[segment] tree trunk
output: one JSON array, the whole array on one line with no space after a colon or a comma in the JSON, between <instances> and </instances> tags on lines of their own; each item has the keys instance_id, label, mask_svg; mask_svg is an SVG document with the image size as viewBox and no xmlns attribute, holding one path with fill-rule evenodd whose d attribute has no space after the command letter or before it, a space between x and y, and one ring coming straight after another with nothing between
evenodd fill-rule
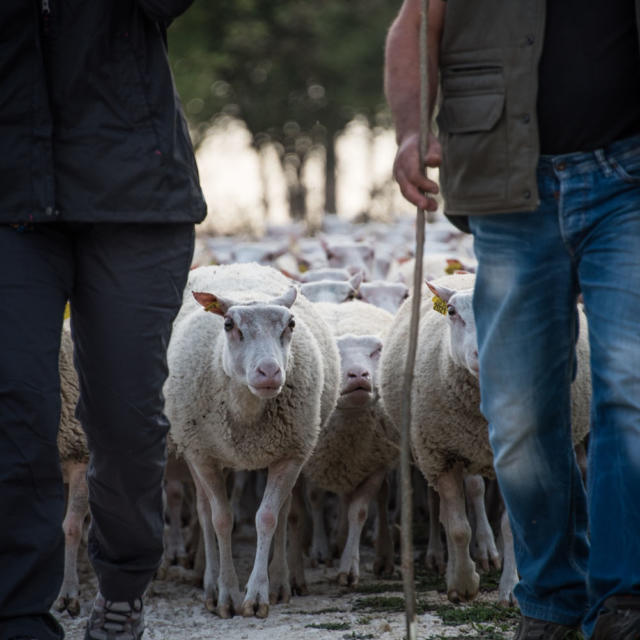
<instances>
[{"instance_id":1,"label":"tree trunk","mask_svg":"<svg viewBox=\"0 0 640 640\"><path fill-rule=\"evenodd\" d=\"M335 135L331 134L328 138L325 148L325 199L324 212L334 213L337 211L336 200L336 165L335 142Z\"/></svg>"}]
</instances>

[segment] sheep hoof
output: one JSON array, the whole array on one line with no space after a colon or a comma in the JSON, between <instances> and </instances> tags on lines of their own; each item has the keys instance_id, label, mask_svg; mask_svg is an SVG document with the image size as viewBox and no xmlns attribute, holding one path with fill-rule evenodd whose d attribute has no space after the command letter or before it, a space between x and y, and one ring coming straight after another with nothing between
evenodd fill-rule
<instances>
[{"instance_id":1,"label":"sheep hoof","mask_svg":"<svg viewBox=\"0 0 640 640\"><path fill-rule=\"evenodd\" d=\"M375 559L373 566L373 571L376 576L385 578L389 578L393 577L395 569L394 564L392 559L381 557Z\"/></svg>"},{"instance_id":2,"label":"sheep hoof","mask_svg":"<svg viewBox=\"0 0 640 640\"><path fill-rule=\"evenodd\" d=\"M168 572L168 568L166 564L162 564L157 570L155 575L155 579L161 581L165 581L167 578Z\"/></svg>"},{"instance_id":3,"label":"sheep hoof","mask_svg":"<svg viewBox=\"0 0 640 640\"><path fill-rule=\"evenodd\" d=\"M217 609L218 617L225 619L230 619L233 615L233 610L231 605L227 603L228 604L220 604ZM211 611L215 611L215 607L214 609L208 609ZM208 603L207 604L207 608L209 608Z\"/></svg>"},{"instance_id":4,"label":"sheep hoof","mask_svg":"<svg viewBox=\"0 0 640 640\"><path fill-rule=\"evenodd\" d=\"M177 562L178 565L186 569L190 568L191 564L189 557L185 555L186 556L182 556L178 557Z\"/></svg>"},{"instance_id":5,"label":"sheep hoof","mask_svg":"<svg viewBox=\"0 0 640 640\"><path fill-rule=\"evenodd\" d=\"M80 611L80 603L77 597L67 596L60 596L57 600L54 605L55 610L59 612L67 611L71 617L75 617L79 615Z\"/></svg>"},{"instance_id":6,"label":"sheep hoof","mask_svg":"<svg viewBox=\"0 0 640 640\"><path fill-rule=\"evenodd\" d=\"M288 603L291 598L291 589L281 585L280 587L270 592L269 599L271 605L282 603Z\"/></svg>"},{"instance_id":7,"label":"sheep hoof","mask_svg":"<svg viewBox=\"0 0 640 640\"><path fill-rule=\"evenodd\" d=\"M214 613L216 612L216 604L214 599L212 598L206 598L205 601L205 607L209 612Z\"/></svg>"},{"instance_id":8,"label":"sheep hoof","mask_svg":"<svg viewBox=\"0 0 640 640\"><path fill-rule=\"evenodd\" d=\"M298 583L297 581L292 581L291 587L291 591L292 595L305 596L309 595L309 590L305 582Z\"/></svg>"},{"instance_id":9,"label":"sheep hoof","mask_svg":"<svg viewBox=\"0 0 640 640\"><path fill-rule=\"evenodd\" d=\"M253 617L264 618L268 617L269 609L269 604L263 602L257 603L253 600L246 600L242 607L242 615L245 617Z\"/></svg>"},{"instance_id":10,"label":"sheep hoof","mask_svg":"<svg viewBox=\"0 0 640 640\"><path fill-rule=\"evenodd\" d=\"M338 574L337 580L339 585L344 587L345 586L356 587L359 581L359 576L354 574L353 572L345 573L347 572L342 572Z\"/></svg>"}]
</instances>

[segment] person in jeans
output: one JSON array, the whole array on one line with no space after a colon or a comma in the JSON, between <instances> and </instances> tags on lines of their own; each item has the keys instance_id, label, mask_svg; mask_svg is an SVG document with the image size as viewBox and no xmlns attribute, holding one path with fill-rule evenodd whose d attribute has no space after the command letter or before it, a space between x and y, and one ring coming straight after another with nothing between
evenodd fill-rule
<instances>
[{"instance_id":1,"label":"person in jeans","mask_svg":"<svg viewBox=\"0 0 640 640\"><path fill-rule=\"evenodd\" d=\"M190 139L173 83L166 52L166 25L189 6L192 0L93 0L89 2L4 0L0 5L0 300L0 510L0 639L60 640L64 632L49 611L62 584L64 495L56 442L60 409L58 358L65 304L69 301L80 396L77 414L87 434L90 453L88 476L91 517L88 552L98 578L99 589L85 634L89 640L138 640L144 631L142 596L160 561L163 547L162 487L168 426L163 410L162 386L167 375L166 350L174 318L180 306L193 251L194 227L206 214Z\"/></svg>"},{"instance_id":2,"label":"person in jeans","mask_svg":"<svg viewBox=\"0 0 640 640\"><path fill-rule=\"evenodd\" d=\"M640 322L640 70L639 33L640 1L616 0L605 7L596 1L492 0L476 3L459 0L430 0L428 54L431 110L438 92L438 140L431 136L425 165L439 168L446 213L457 226L471 230L479 263L474 295L480 362L481 409L488 421L496 473L512 525L520 581L514 591L523 614L516 640L557 640L578 637L579 627L592 640L637 640L640 636ZM426 177L418 159L420 0L405 0L388 35L385 72L386 93L395 120L398 146L393 172L406 199L425 209L435 209L436 182ZM588 316L593 394L586 491L571 444L570 385L576 370L575 344L578 333L577 308L580 293Z\"/></svg>"}]
</instances>

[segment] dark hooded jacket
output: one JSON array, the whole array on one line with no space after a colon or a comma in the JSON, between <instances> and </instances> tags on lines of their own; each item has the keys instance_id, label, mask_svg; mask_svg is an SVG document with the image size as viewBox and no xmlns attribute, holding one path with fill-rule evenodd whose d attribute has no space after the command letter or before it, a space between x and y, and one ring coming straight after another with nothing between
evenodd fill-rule
<instances>
[{"instance_id":1,"label":"dark hooded jacket","mask_svg":"<svg viewBox=\"0 0 640 640\"><path fill-rule=\"evenodd\" d=\"M200 222L206 213L192 146L167 59L166 28L170 21L188 8L193 0L1 0L0 5L0 223L71 221L94 222Z\"/></svg>"}]
</instances>

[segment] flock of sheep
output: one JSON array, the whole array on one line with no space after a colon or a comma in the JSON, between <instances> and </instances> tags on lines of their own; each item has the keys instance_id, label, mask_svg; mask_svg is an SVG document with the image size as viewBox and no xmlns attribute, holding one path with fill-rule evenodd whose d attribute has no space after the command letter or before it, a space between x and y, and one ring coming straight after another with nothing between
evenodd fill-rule
<instances>
[{"instance_id":1,"label":"flock of sheep","mask_svg":"<svg viewBox=\"0 0 640 640\"><path fill-rule=\"evenodd\" d=\"M394 545L391 529L398 512L389 513L399 452L403 373L408 343L414 231L411 218L384 224L352 224L327 215L322 233L309 238L295 225L270 230L260 242L241 242L232 238L200 237L168 351L169 373L164 390L171 428L166 483L167 538L163 571L172 562L188 563L180 513L186 484L193 488L197 513L191 528L193 540L200 540L200 566L206 607L222 616L267 616L270 604L289 600L293 593L306 593L305 554L311 563L331 562L333 545L340 550L336 579L341 586L358 584L360 541L371 501L376 500L374 573L386 576L394 571ZM428 564L446 573L448 597L454 602L472 599L478 593L479 577L475 565L503 567L498 600L512 604L517 574L508 519L502 515L497 544L485 505L485 480L494 476L486 424L479 410L478 359L472 303L475 263L468 238L444 221L428 224L421 317L410 430L413 461L422 474L429 511ZM76 615L80 609L76 558L88 509L84 474L88 457L83 433L72 414L78 392L72 362L72 343L66 326L60 356L63 407L59 437L60 454L69 495L64 527L66 539L65 579L55 608ZM234 565L232 545L234 521L242 507L242 490L247 481L262 483L255 519L256 541L255 562L246 586L240 585ZM582 329L577 347L578 369L573 395L574 441L579 447L588 432L590 392L587 331ZM325 511L333 493L339 497L340 523L327 532ZM311 538L304 533L307 520L313 522Z\"/></svg>"}]
</instances>

